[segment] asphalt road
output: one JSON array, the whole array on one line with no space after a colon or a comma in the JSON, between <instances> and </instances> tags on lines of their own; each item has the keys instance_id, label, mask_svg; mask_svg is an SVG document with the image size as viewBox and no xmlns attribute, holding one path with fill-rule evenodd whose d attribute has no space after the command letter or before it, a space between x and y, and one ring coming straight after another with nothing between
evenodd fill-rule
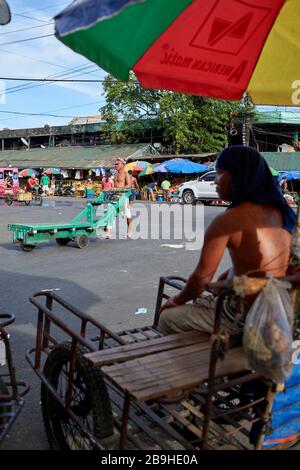
<instances>
[{"instance_id":1,"label":"asphalt road","mask_svg":"<svg viewBox=\"0 0 300 470\"><path fill-rule=\"evenodd\" d=\"M0 199L0 246L1 266L0 271L1 293L1 312L13 312L16 316L16 322L10 329L13 354L18 379L29 382L32 390L26 397L26 404L1 449L44 450L49 448L44 432L40 409L40 383L24 358L25 351L34 346L37 314L35 309L28 299L33 292L49 288L59 288L63 298L91 315L115 331L152 323L159 277L168 274L187 276L195 266L199 255L199 249L186 250L180 240L144 239L133 240L121 239L105 240L97 238L92 239L88 248L80 250L74 246L60 247L53 240L48 244L39 245L32 253L26 253L12 243L12 234L7 231L7 223L61 222L71 220L86 204L84 200L45 200L43 207L28 207L15 204L9 208ZM220 207L205 207L205 227L219 213L225 209ZM230 262L226 254L218 272L227 269ZM135 310L140 307L147 308L147 313L136 315ZM71 327L74 321L71 316L68 320ZM146 207L150 211L151 205Z\"/></svg>"}]
</instances>

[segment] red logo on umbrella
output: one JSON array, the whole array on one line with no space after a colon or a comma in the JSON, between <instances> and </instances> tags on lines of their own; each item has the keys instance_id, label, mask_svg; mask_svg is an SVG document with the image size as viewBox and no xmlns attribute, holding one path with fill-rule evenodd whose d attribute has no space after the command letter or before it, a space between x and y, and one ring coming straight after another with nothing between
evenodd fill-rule
<instances>
[{"instance_id":1,"label":"red logo on umbrella","mask_svg":"<svg viewBox=\"0 0 300 470\"><path fill-rule=\"evenodd\" d=\"M272 7L264 7L256 5L240 0L232 0L225 11L221 0L217 0L203 22L190 43L190 46L227 54L238 55L241 50L257 31L261 33L261 28L269 30L270 25L265 21L272 11Z\"/></svg>"}]
</instances>

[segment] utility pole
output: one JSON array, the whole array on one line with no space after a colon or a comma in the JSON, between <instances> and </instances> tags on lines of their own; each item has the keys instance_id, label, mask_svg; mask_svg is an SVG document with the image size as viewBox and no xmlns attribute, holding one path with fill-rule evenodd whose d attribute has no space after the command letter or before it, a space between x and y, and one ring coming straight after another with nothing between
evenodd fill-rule
<instances>
[{"instance_id":1,"label":"utility pole","mask_svg":"<svg viewBox=\"0 0 300 470\"><path fill-rule=\"evenodd\" d=\"M250 142L251 117L250 104L249 99L246 93L245 94L243 99L243 103L245 107L244 113L244 117L242 127L242 139L243 145L248 146L249 146Z\"/></svg>"}]
</instances>

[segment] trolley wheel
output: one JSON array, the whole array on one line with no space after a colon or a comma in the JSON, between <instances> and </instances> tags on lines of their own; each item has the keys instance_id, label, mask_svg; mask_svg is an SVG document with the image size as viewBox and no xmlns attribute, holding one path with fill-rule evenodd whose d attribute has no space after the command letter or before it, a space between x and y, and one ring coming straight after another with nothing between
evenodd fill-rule
<instances>
[{"instance_id":1,"label":"trolley wheel","mask_svg":"<svg viewBox=\"0 0 300 470\"><path fill-rule=\"evenodd\" d=\"M35 204L35 205L40 206L42 205L42 196L40 195L35 195L33 199Z\"/></svg>"},{"instance_id":2,"label":"trolley wheel","mask_svg":"<svg viewBox=\"0 0 300 470\"><path fill-rule=\"evenodd\" d=\"M87 352L86 348L79 346L76 352L73 392L71 404L71 410L90 433L95 437L99 439L107 437L113 434L113 418L110 401L100 368L93 368L83 356ZM50 392L45 384L41 384L41 402L43 419L49 443L53 450L82 450L93 449L93 444L81 428L69 415L65 409ZM69 368L69 362L71 347L71 342L66 342L56 346L48 356L43 371L48 381L55 389L64 402L67 394Z\"/></svg>"},{"instance_id":3,"label":"trolley wheel","mask_svg":"<svg viewBox=\"0 0 300 470\"><path fill-rule=\"evenodd\" d=\"M56 238L56 243L60 246L65 246L72 240L69 238Z\"/></svg>"},{"instance_id":4,"label":"trolley wheel","mask_svg":"<svg viewBox=\"0 0 300 470\"><path fill-rule=\"evenodd\" d=\"M20 246L23 251L25 252L29 252L33 251L33 250L35 247L35 245L25 244L21 239L20 244Z\"/></svg>"},{"instance_id":5,"label":"trolley wheel","mask_svg":"<svg viewBox=\"0 0 300 470\"><path fill-rule=\"evenodd\" d=\"M3 406L1 403L2 400L0 400L0 436L2 432L2 429L8 421L10 417L3 415L11 410L9 406ZM6 395L9 396L10 394L8 389L5 383L0 376L0 394ZM3 399L3 403L9 401L4 398Z\"/></svg>"},{"instance_id":6,"label":"trolley wheel","mask_svg":"<svg viewBox=\"0 0 300 470\"><path fill-rule=\"evenodd\" d=\"M11 205L13 204L13 196L10 194L6 194L5 197L5 203L10 206Z\"/></svg>"},{"instance_id":7,"label":"trolley wheel","mask_svg":"<svg viewBox=\"0 0 300 470\"><path fill-rule=\"evenodd\" d=\"M89 244L89 239L87 235L85 234L77 234L75 237L75 243L77 246L77 247L81 249L87 247Z\"/></svg>"}]
</instances>

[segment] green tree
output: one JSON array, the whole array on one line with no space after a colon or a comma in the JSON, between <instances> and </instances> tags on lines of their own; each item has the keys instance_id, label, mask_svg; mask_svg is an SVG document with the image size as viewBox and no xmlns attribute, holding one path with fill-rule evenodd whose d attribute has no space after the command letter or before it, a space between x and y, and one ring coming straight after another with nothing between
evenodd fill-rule
<instances>
[{"instance_id":1,"label":"green tree","mask_svg":"<svg viewBox=\"0 0 300 470\"><path fill-rule=\"evenodd\" d=\"M220 151L227 143L227 137L226 126L231 116L239 114L244 106L239 102L232 102L159 90L148 90L141 87L132 73L128 82L121 82L108 75L104 80L103 86L106 104L100 111L107 117L107 124L101 129L116 140L114 142L132 142L144 132L143 120L148 119L153 120L153 126L162 128L165 141L173 145L174 151L196 153Z\"/></svg>"}]
</instances>

